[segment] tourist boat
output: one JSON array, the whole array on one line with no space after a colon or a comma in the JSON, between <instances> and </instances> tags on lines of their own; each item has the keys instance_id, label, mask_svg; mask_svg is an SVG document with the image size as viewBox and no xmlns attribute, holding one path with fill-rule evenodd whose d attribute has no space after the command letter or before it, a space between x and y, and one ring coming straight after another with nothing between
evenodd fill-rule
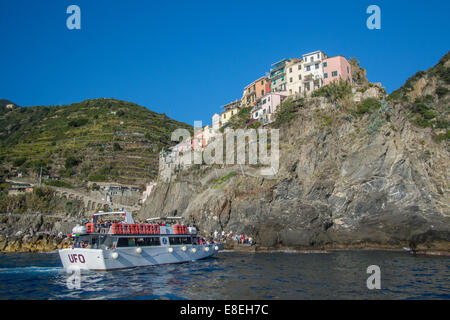
<instances>
[{"instance_id":1,"label":"tourist boat","mask_svg":"<svg viewBox=\"0 0 450 320\"><path fill-rule=\"evenodd\" d=\"M58 250L61 261L66 271L81 270L89 270L102 271L131 268L145 266L193 261L210 257L222 248L222 243L209 243L198 235L196 228L187 226L181 223L182 218L178 217L167 218L156 218L148 219L146 224L136 224L131 215L124 211L119 212L102 212L92 215L92 221L84 226L77 225L72 231L71 237L75 239L73 246Z\"/></svg>"}]
</instances>

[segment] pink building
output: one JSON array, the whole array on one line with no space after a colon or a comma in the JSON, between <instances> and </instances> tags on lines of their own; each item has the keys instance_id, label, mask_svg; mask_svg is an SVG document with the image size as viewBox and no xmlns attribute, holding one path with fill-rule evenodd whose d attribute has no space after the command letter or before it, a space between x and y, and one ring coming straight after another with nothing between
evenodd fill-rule
<instances>
[{"instance_id":1,"label":"pink building","mask_svg":"<svg viewBox=\"0 0 450 320\"><path fill-rule=\"evenodd\" d=\"M287 97L287 93L281 92L272 92L267 94L262 97L260 102L251 110L252 118L263 123L269 123L274 120L273 116L281 102Z\"/></svg>"},{"instance_id":2,"label":"pink building","mask_svg":"<svg viewBox=\"0 0 450 320\"><path fill-rule=\"evenodd\" d=\"M323 73L324 85L327 85L333 81L340 79L347 80L352 84L351 67L348 61L344 56L339 55L332 57L323 60Z\"/></svg>"}]
</instances>

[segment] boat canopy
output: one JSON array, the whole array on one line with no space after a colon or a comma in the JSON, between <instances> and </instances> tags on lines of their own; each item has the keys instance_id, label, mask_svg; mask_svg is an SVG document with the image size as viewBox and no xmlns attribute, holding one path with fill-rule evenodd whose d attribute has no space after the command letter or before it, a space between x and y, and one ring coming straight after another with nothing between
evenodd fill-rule
<instances>
[{"instance_id":1,"label":"boat canopy","mask_svg":"<svg viewBox=\"0 0 450 320\"><path fill-rule=\"evenodd\" d=\"M149 218L145 220L148 221L155 221L162 220L160 221L169 220L177 220L179 221L184 219L184 217L157 217L153 218Z\"/></svg>"},{"instance_id":2,"label":"boat canopy","mask_svg":"<svg viewBox=\"0 0 450 320\"><path fill-rule=\"evenodd\" d=\"M116 211L114 212L100 212L93 214L92 219L94 224L95 223L96 223L98 219L98 217L102 216L111 215L124 215L124 221L129 224L133 224L135 223L133 218L131 214L127 214L127 212L125 211ZM111 218L115 220L117 219Z\"/></svg>"}]
</instances>

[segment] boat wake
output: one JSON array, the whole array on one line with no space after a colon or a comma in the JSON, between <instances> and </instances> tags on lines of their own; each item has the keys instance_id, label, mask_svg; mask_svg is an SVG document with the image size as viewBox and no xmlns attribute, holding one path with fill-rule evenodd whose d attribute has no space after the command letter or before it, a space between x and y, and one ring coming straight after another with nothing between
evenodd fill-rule
<instances>
[{"instance_id":1,"label":"boat wake","mask_svg":"<svg viewBox=\"0 0 450 320\"><path fill-rule=\"evenodd\" d=\"M0 268L0 274L12 274L31 273L57 273L64 272L64 269L61 267L48 267L28 266L30 267L25 267L5 268Z\"/></svg>"}]
</instances>

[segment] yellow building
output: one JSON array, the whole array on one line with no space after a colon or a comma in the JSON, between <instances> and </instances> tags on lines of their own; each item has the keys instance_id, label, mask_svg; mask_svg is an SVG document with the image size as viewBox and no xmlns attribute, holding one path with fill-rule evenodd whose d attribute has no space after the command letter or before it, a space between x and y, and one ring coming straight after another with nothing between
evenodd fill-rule
<instances>
[{"instance_id":1,"label":"yellow building","mask_svg":"<svg viewBox=\"0 0 450 320\"><path fill-rule=\"evenodd\" d=\"M231 118L231 117L239 112L241 101L237 100L235 101L230 103L224 106L225 111L221 113L220 118L220 123L221 127L225 125Z\"/></svg>"}]
</instances>

